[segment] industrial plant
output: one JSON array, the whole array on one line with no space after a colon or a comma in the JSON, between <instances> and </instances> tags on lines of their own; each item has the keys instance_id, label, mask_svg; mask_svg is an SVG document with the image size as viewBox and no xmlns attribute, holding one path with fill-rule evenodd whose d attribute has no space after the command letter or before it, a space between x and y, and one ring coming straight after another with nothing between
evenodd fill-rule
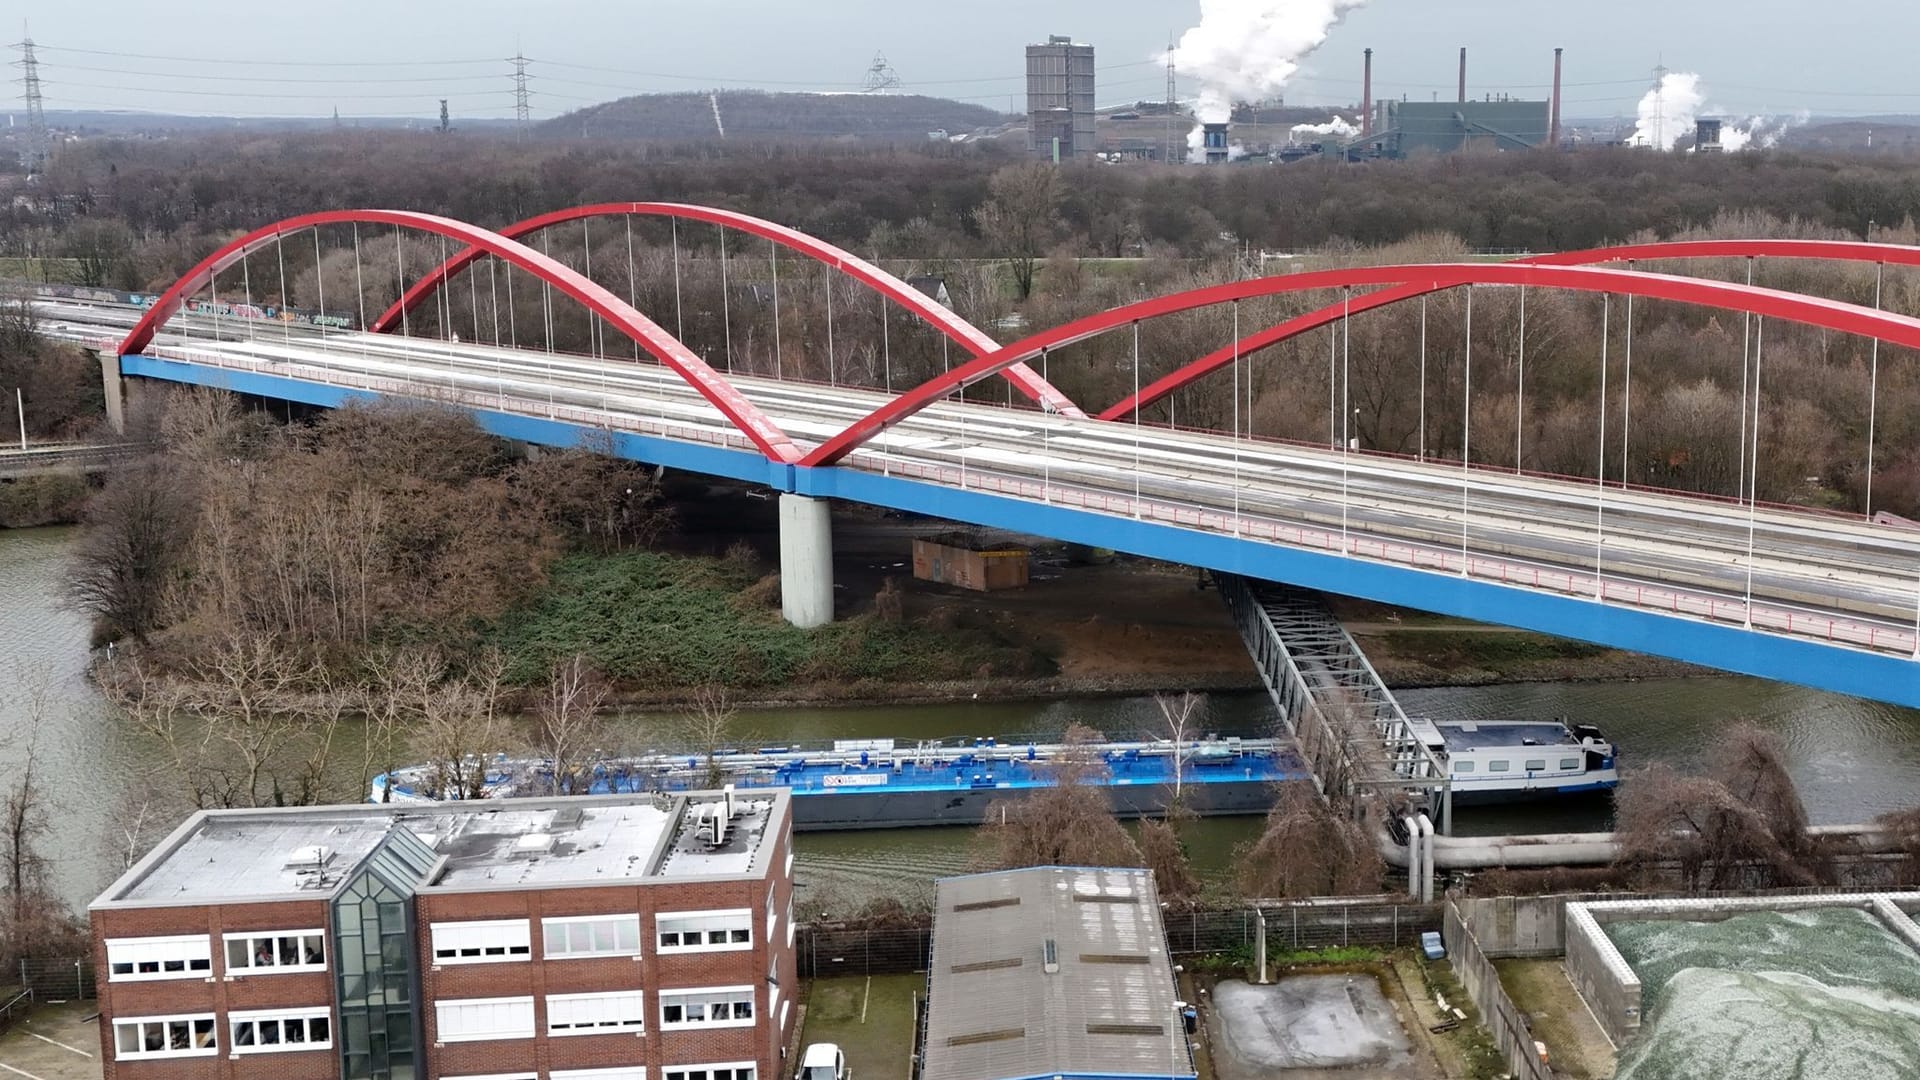
<instances>
[{"instance_id":1,"label":"industrial plant","mask_svg":"<svg viewBox=\"0 0 1920 1080\"><path fill-rule=\"evenodd\" d=\"M1469 96L1468 49L1460 49L1455 100L1375 99L1373 49L1364 50L1361 101L1352 124L1337 113L1327 122L1323 110L1287 107L1283 101L1233 102L1226 119L1217 118L1218 108L1198 108L1176 97L1172 53L1168 58L1168 99L1105 109L1096 108L1094 46L1057 35L1026 48L1028 148L1034 156L1050 160L1175 161L1206 165L1280 163L1310 159L1360 161L1467 152L1521 151L1566 145L1560 111L1564 49L1553 50L1552 94L1540 100L1489 92ZM1702 120L1696 142L1703 153L1720 150L1716 122Z\"/></svg>"}]
</instances>

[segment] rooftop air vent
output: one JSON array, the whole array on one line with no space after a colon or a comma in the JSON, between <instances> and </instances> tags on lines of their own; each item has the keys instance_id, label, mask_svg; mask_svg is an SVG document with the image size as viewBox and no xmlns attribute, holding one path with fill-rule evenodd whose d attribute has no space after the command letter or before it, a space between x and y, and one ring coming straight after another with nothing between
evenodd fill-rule
<instances>
[{"instance_id":1,"label":"rooftop air vent","mask_svg":"<svg viewBox=\"0 0 1920 1080\"><path fill-rule=\"evenodd\" d=\"M1052 938L1047 938L1044 943L1043 950L1043 973L1048 974L1058 974L1059 966L1056 940Z\"/></svg>"},{"instance_id":2,"label":"rooftop air vent","mask_svg":"<svg viewBox=\"0 0 1920 1080\"><path fill-rule=\"evenodd\" d=\"M580 826L584 819L584 810L578 806L557 808L552 812L549 822L549 828L558 831L574 829Z\"/></svg>"},{"instance_id":3,"label":"rooftop air vent","mask_svg":"<svg viewBox=\"0 0 1920 1080\"><path fill-rule=\"evenodd\" d=\"M291 849L282 865L286 868L298 871L316 872L325 868L333 859L334 853L331 848L323 845L307 845Z\"/></svg>"}]
</instances>

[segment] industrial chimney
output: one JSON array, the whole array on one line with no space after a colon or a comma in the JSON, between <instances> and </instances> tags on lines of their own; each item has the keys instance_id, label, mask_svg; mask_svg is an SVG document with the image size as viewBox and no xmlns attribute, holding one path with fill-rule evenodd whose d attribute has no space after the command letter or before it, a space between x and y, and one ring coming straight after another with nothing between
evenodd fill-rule
<instances>
[{"instance_id":1,"label":"industrial chimney","mask_svg":"<svg viewBox=\"0 0 1920 1080\"><path fill-rule=\"evenodd\" d=\"M1459 57L1458 102L1464 104L1467 100L1467 47L1461 47Z\"/></svg>"},{"instance_id":2,"label":"industrial chimney","mask_svg":"<svg viewBox=\"0 0 1920 1080\"><path fill-rule=\"evenodd\" d=\"M1370 136L1372 127L1372 60L1373 50L1367 47L1364 52L1362 117L1361 122L1361 133L1363 137Z\"/></svg>"},{"instance_id":3,"label":"industrial chimney","mask_svg":"<svg viewBox=\"0 0 1920 1080\"><path fill-rule=\"evenodd\" d=\"M1561 142L1562 57L1564 49L1556 47L1554 51L1554 67L1552 91L1549 140L1548 145L1551 149L1558 149Z\"/></svg>"}]
</instances>

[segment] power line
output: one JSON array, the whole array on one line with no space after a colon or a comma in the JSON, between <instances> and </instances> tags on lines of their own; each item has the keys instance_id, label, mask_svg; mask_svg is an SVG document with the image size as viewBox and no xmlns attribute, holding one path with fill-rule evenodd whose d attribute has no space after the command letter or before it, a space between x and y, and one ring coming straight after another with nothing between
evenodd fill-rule
<instances>
[{"instance_id":1,"label":"power line","mask_svg":"<svg viewBox=\"0 0 1920 1080\"><path fill-rule=\"evenodd\" d=\"M172 62L284 68L305 67L387 67L414 68L426 66L449 66L495 64L499 61L496 57L465 59L373 61L322 61L279 59L254 59L227 57L187 57L41 45L40 49L50 52Z\"/></svg>"}]
</instances>

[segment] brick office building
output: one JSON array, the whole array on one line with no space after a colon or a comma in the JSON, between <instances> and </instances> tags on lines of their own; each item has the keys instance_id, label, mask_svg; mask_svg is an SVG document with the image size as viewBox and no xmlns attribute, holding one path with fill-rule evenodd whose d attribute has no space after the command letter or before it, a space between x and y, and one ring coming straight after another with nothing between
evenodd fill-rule
<instances>
[{"instance_id":1,"label":"brick office building","mask_svg":"<svg viewBox=\"0 0 1920 1080\"><path fill-rule=\"evenodd\" d=\"M467 803L210 811L194 815L91 904L105 1080L780 1080L791 1024L795 975L790 800L784 789L751 793L517 799Z\"/></svg>"}]
</instances>

